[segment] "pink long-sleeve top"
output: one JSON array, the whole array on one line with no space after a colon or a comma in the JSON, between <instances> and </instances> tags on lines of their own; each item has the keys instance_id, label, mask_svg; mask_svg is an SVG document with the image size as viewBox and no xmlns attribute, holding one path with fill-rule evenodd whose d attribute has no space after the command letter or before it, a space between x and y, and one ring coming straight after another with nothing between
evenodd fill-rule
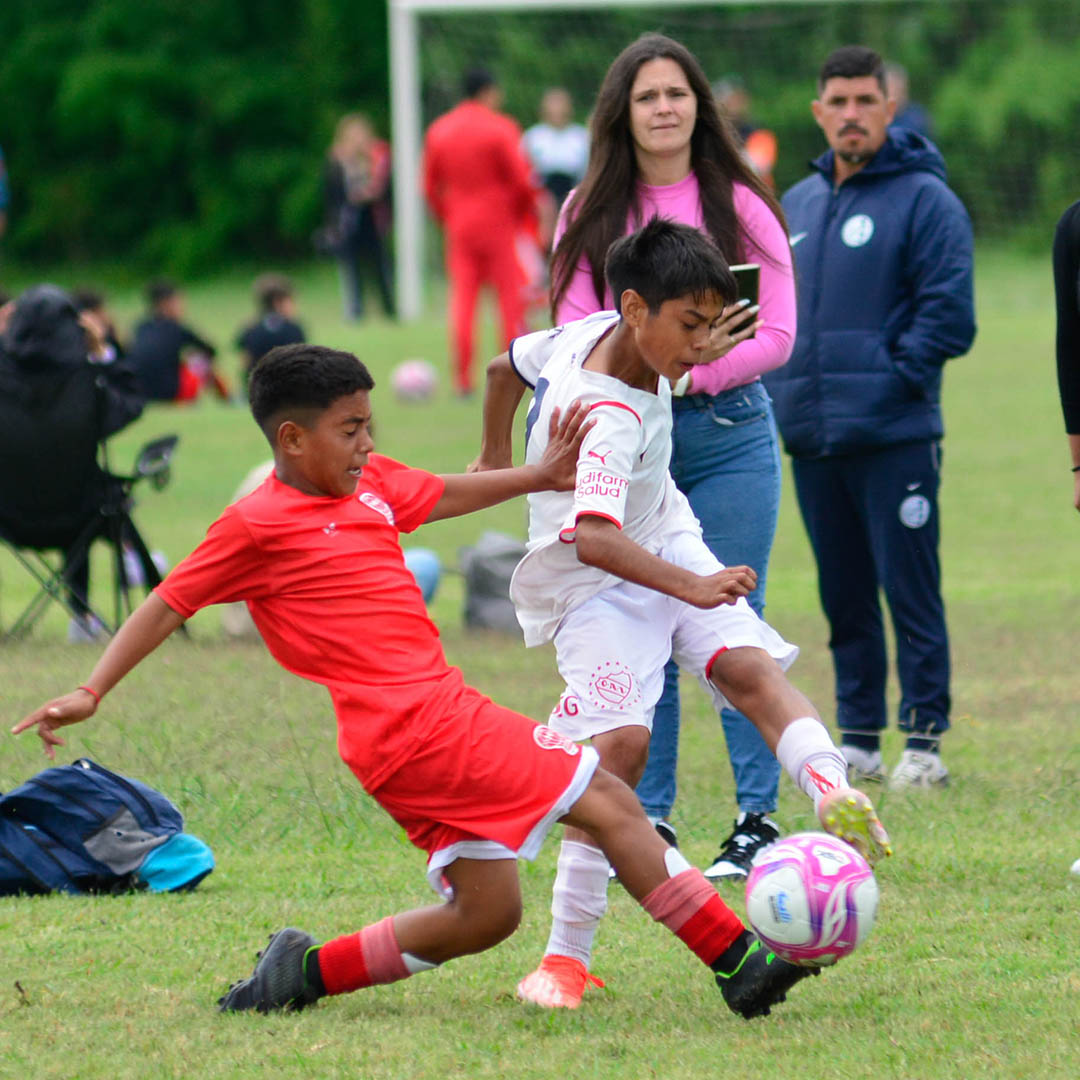
<instances>
[{"instance_id":1,"label":"pink long-sleeve top","mask_svg":"<svg viewBox=\"0 0 1080 1080\"><path fill-rule=\"evenodd\" d=\"M733 184L734 209L743 232L747 262L760 262L759 317L763 322L753 338L743 342L712 363L693 368L688 393L714 394L745 384L786 363L792 351L796 328L796 302L790 246L786 233L766 203L750 189L737 182ZM656 186L637 184L643 223L658 215L705 230L697 176L693 172L674 185ZM583 258L575 271L556 313L560 324L615 306L609 290L605 293L602 306L597 300L588 264ZM566 228L565 210L574 192L567 199L556 230L556 244ZM627 233L635 227L632 213L627 224Z\"/></svg>"}]
</instances>

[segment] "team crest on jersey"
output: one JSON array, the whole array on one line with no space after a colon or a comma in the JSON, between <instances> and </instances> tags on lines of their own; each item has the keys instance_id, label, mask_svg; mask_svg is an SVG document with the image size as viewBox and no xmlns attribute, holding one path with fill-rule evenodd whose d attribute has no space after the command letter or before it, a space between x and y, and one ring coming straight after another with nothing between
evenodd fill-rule
<instances>
[{"instance_id":1,"label":"team crest on jersey","mask_svg":"<svg viewBox=\"0 0 1080 1080\"><path fill-rule=\"evenodd\" d=\"M373 493L365 491L358 494L358 500L363 504L373 510L381 514L391 525L395 525L395 517L392 508L382 499Z\"/></svg>"},{"instance_id":2,"label":"team crest on jersey","mask_svg":"<svg viewBox=\"0 0 1080 1080\"><path fill-rule=\"evenodd\" d=\"M865 214L856 214L846 220L841 229L841 239L846 246L853 248L860 247L869 242L875 231L874 220Z\"/></svg>"},{"instance_id":3,"label":"team crest on jersey","mask_svg":"<svg viewBox=\"0 0 1080 1080\"><path fill-rule=\"evenodd\" d=\"M561 750L570 756L576 756L580 751L580 747L570 739L545 725L536 725L533 730L533 738L535 742L541 749L550 750Z\"/></svg>"},{"instance_id":4,"label":"team crest on jersey","mask_svg":"<svg viewBox=\"0 0 1080 1080\"><path fill-rule=\"evenodd\" d=\"M640 702L640 689L632 671L618 662L607 661L596 668L590 680L589 687L594 703L602 708L608 706L623 707Z\"/></svg>"}]
</instances>

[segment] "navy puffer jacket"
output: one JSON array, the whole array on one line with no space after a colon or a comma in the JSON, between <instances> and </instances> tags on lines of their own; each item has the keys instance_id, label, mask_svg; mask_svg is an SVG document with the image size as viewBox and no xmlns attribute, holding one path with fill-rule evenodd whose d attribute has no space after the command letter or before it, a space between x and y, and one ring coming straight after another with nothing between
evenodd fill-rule
<instances>
[{"instance_id":1,"label":"navy puffer jacket","mask_svg":"<svg viewBox=\"0 0 1080 1080\"><path fill-rule=\"evenodd\" d=\"M798 331L790 362L765 376L786 450L796 457L812 458L860 452L898 443L940 438L944 430L939 403L943 362L967 352L975 336L972 227L965 208L946 184L943 157L932 143L912 131L890 130L884 145L864 168L833 190L833 151L828 151L812 163L815 172L789 190L782 199L790 230L798 288Z\"/></svg>"}]
</instances>

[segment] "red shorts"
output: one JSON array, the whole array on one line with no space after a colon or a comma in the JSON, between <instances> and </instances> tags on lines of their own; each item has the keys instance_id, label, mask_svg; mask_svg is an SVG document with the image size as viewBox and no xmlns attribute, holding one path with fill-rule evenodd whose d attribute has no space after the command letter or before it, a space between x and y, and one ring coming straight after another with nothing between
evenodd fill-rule
<instances>
[{"instance_id":1,"label":"red shorts","mask_svg":"<svg viewBox=\"0 0 1080 1080\"><path fill-rule=\"evenodd\" d=\"M582 747L547 727L477 695L466 711L449 715L408 760L371 793L429 857L428 878L440 892L441 869L459 857L484 858L535 857L548 831L585 792L599 761L592 747Z\"/></svg>"}]
</instances>

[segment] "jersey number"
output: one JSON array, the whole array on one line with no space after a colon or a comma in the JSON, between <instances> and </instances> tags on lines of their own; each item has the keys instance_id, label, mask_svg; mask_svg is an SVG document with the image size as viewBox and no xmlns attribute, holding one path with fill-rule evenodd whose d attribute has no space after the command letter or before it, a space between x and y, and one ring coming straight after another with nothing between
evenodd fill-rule
<instances>
[{"instance_id":1,"label":"jersey number","mask_svg":"<svg viewBox=\"0 0 1080 1080\"><path fill-rule=\"evenodd\" d=\"M527 417L525 439L527 449L532 430L540 412L544 396L549 386L549 381L541 376L537 381L534 392L534 396Z\"/></svg>"}]
</instances>

